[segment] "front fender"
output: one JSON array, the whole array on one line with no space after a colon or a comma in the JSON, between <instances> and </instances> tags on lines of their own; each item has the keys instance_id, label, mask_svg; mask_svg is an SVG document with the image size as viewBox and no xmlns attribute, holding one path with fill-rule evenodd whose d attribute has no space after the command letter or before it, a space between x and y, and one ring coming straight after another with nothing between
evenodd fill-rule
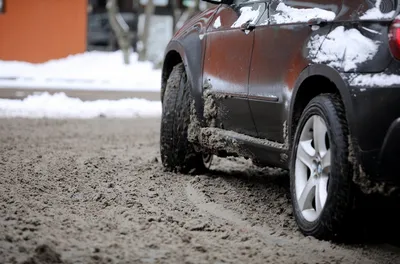
<instances>
[{"instance_id":1,"label":"front fender","mask_svg":"<svg viewBox=\"0 0 400 264\"><path fill-rule=\"evenodd\" d=\"M191 86L191 94L195 101L196 110L200 119L203 115L203 105L202 96L203 90L202 77L203 63L206 46L206 38L207 40L206 31L208 26L219 6L214 7L209 9L196 16L186 23L177 33L167 46L165 52L165 56L163 70L163 78L170 74L166 69L170 54L178 53L185 67L186 73Z\"/></svg>"},{"instance_id":2,"label":"front fender","mask_svg":"<svg viewBox=\"0 0 400 264\"><path fill-rule=\"evenodd\" d=\"M195 101L196 113L197 111L199 119L203 115L202 88L202 56L201 51L188 51L181 42L175 40L170 42L167 47L166 52L165 59L166 63L164 63L162 74L163 81L161 93L162 98L165 91L166 86L166 82L169 76L172 67L181 61L183 62L188 80L190 84L191 90L191 94ZM168 61L174 58L171 65ZM177 54L180 58L180 61L176 59Z\"/></svg>"}]
</instances>

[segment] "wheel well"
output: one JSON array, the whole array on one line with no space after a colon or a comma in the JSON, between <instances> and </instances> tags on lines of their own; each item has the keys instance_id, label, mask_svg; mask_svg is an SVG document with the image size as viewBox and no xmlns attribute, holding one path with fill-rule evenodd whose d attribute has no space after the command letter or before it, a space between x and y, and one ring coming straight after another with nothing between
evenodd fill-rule
<instances>
[{"instance_id":1,"label":"wheel well","mask_svg":"<svg viewBox=\"0 0 400 264\"><path fill-rule=\"evenodd\" d=\"M169 51L165 58L163 66L162 75L161 95L161 101L163 101L163 98L167 83L169 77L175 65L176 65L182 62L182 59L179 53L175 51Z\"/></svg>"},{"instance_id":2,"label":"wheel well","mask_svg":"<svg viewBox=\"0 0 400 264\"><path fill-rule=\"evenodd\" d=\"M310 101L315 97L321 94L326 93L331 93L340 95L339 91L335 84L330 80L324 76L316 75L317 76L312 76L305 79L298 89L296 96L295 101L292 112L291 133L291 138L290 142L293 142L296 129L300 118L305 108Z\"/></svg>"}]
</instances>

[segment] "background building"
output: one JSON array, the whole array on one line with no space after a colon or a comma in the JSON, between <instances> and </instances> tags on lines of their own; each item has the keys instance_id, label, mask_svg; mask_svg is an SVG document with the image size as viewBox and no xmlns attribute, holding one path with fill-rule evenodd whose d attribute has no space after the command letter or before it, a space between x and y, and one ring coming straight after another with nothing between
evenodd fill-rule
<instances>
[{"instance_id":1,"label":"background building","mask_svg":"<svg viewBox=\"0 0 400 264\"><path fill-rule=\"evenodd\" d=\"M62 58L72 54L80 53L86 51L87 7L87 1L83 0L36 0L32 1L28 0L2 0L4 12L0 12L0 60L16 60L39 63L52 59Z\"/></svg>"}]
</instances>

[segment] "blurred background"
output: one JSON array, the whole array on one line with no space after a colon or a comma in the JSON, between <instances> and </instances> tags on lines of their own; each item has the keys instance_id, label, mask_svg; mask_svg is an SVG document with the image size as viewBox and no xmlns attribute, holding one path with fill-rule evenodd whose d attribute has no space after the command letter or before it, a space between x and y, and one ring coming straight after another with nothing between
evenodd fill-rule
<instances>
[{"instance_id":1,"label":"blurred background","mask_svg":"<svg viewBox=\"0 0 400 264\"><path fill-rule=\"evenodd\" d=\"M133 51L140 51L147 50L146 58L156 63L160 61L166 44L187 19L206 7L206 3L199 0L62 0L58 1L46 0L29 1L21 0L0 0L0 34L2 41L0 45L0 57L4 60L22 60L32 62L41 62L91 50L113 51L123 48L118 37L127 38ZM149 47L142 47L145 42Z\"/></svg>"},{"instance_id":2,"label":"blurred background","mask_svg":"<svg viewBox=\"0 0 400 264\"><path fill-rule=\"evenodd\" d=\"M21 0L0 0L0 98L25 100L35 98L47 101L53 100L55 94L84 101L103 100L118 100L128 98L139 98L151 101L160 101L159 92L164 51L166 46L176 31L191 17L207 8L207 4L199 0L39 0L32 1Z\"/></svg>"},{"instance_id":3,"label":"blurred background","mask_svg":"<svg viewBox=\"0 0 400 264\"><path fill-rule=\"evenodd\" d=\"M206 8L206 3L199 0L116 0L112 1L102 0L89 0L88 7L88 19L87 46L88 50L116 50L125 48L121 45L122 37L119 42L116 32L121 31L128 42L129 47L140 54L142 59L151 60L158 68L162 62L164 49L168 42L176 31L182 26L185 21L200 11Z\"/></svg>"}]
</instances>

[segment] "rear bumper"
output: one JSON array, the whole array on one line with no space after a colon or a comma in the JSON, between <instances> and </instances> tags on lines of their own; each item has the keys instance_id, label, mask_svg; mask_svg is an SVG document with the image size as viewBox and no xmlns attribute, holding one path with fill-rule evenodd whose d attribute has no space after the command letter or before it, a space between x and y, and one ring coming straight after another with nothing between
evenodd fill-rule
<instances>
[{"instance_id":1,"label":"rear bumper","mask_svg":"<svg viewBox=\"0 0 400 264\"><path fill-rule=\"evenodd\" d=\"M398 118L394 121L393 121L387 132L382 146L379 154L379 158L378 167L379 175L388 181L395 183L400 183L400 176L396 174L398 173L398 168L400 164L400 118Z\"/></svg>"},{"instance_id":2,"label":"rear bumper","mask_svg":"<svg viewBox=\"0 0 400 264\"><path fill-rule=\"evenodd\" d=\"M356 138L359 146L361 150L367 152L380 150L386 137L390 127L395 120L400 117L400 87L386 87L373 88L351 87L351 108L352 114L349 123L352 127L352 133Z\"/></svg>"},{"instance_id":3,"label":"rear bumper","mask_svg":"<svg viewBox=\"0 0 400 264\"><path fill-rule=\"evenodd\" d=\"M400 83L388 86L352 85L351 80L348 84L350 95L350 101L346 110L349 112L347 116L353 143L356 151L358 159L363 171L367 175L373 180L396 183L396 185L400 185L400 176L396 172L396 163L400 163Z\"/></svg>"},{"instance_id":4,"label":"rear bumper","mask_svg":"<svg viewBox=\"0 0 400 264\"><path fill-rule=\"evenodd\" d=\"M355 151L362 172L374 181L392 183L400 187L400 176L397 172L397 162L400 166L400 78L394 79L396 81L388 82L381 78L386 74L341 74L343 79L347 84L347 88L349 92L346 109L348 122ZM358 78L363 82L354 81Z\"/></svg>"}]
</instances>

